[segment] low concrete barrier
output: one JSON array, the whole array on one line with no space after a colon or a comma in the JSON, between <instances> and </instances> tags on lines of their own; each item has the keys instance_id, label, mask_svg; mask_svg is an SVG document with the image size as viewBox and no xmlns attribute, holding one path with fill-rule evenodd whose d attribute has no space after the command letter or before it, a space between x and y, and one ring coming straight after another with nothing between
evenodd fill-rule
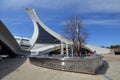
<instances>
[{"instance_id":1,"label":"low concrete barrier","mask_svg":"<svg viewBox=\"0 0 120 80\"><path fill-rule=\"evenodd\" d=\"M41 57L35 56L37 57L33 56L32 58L32 55L29 59L31 63L36 65L39 66L47 68L55 69L60 70L67 71L84 73L92 74L96 74L96 72L103 64L102 56L91 56L82 58L78 57L68 58L61 58L47 57Z\"/></svg>"}]
</instances>

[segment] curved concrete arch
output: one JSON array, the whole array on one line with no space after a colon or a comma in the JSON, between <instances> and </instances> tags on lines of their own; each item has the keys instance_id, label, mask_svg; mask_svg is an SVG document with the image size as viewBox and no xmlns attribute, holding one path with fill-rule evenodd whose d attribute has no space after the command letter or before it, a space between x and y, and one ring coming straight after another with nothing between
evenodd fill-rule
<instances>
[{"instance_id":1,"label":"curved concrete arch","mask_svg":"<svg viewBox=\"0 0 120 80\"><path fill-rule=\"evenodd\" d=\"M15 53L21 55L27 55L28 51L22 50L15 39L9 31L2 22L1 20L0 23L0 41L1 41L5 44Z\"/></svg>"},{"instance_id":2,"label":"curved concrete arch","mask_svg":"<svg viewBox=\"0 0 120 80\"><path fill-rule=\"evenodd\" d=\"M39 43L37 44L44 43L44 42L40 41L41 40L48 40L44 37L48 37L48 38L50 42L50 39L53 41L56 39L62 42L63 43L69 44L73 44L73 42L68 39L67 39L64 37L58 34L50 29L41 21L36 12L35 9L28 9L27 7L26 11L32 20L34 27L34 32L30 41L30 42L32 46L32 48L35 44ZM95 51L96 49L97 53L102 54L100 53L104 54L102 53L108 53L106 54L110 53L110 50L108 49L106 49L98 47L90 46L86 45L83 47L91 51ZM47 43L46 41L45 44L46 43ZM44 38L46 39L43 39Z\"/></svg>"},{"instance_id":3,"label":"curved concrete arch","mask_svg":"<svg viewBox=\"0 0 120 80\"><path fill-rule=\"evenodd\" d=\"M41 36L41 34L45 37L46 35L45 34L49 34L49 37L51 37L49 39L52 38L52 40L57 39L60 41L64 42L64 43L71 44L71 41L53 31L49 28L39 18L37 15L36 11L34 9L28 9L27 7L26 12L27 12L31 19L31 18L34 26L34 31L31 39L30 42L33 47L35 43L37 43L41 39L42 36ZM40 29L42 29L45 30L46 32L45 34L42 34ZM53 39L53 38L55 38ZM40 34L41 33L41 34ZM45 36L44 35L45 35Z\"/></svg>"},{"instance_id":4,"label":"curved concrete arch","mask_svg":"<svg viewBox=\"0 0 120 80\"><path fill-rule=\"evenodd\" d=\"M51 48L51 45L53 47L53 44L56 44L56 42L54 42L56 40L58 45L59 44L60 45L61 41L63 45L63 43L66 43L66 44L73 44L72 41L69 40L69 39L67 39L64 37L58 34L47 27L39 18L37 15L37 14L34 9L26 9L26 11L29 15L32 20L34 26L34 32L31 39L30 38L31 48L28 49L26 50L26 49L23 49L19 45L11 33L9 32L9 30L5 27L5 25L2 23L2 21L0 21L0 41L2 41L4 44L7 45L7 47L9 47L15 53L20 55L27 55L27 53L30 53L31 48L36 51L38 50L38 51L42 51L42 50L49 50L49 48L48 47L50 47ZM100 55L101 53L104 54L104 53L110 53L110 50L109 49L104 49L105 48L95 47L95 46L89 46L89 45L85 45L84 48L88 49L88 50L93 51L96 50L98 54L99 53ZM42 49L42 47L44 48L45 47L45 49ZM42 46L40 46L41 44ZM34 49L32 47L34 47ZM46 49L46 47L48 48ZM45 44L43 45L43 44ZM51 44L49 45L49 44ZM49 46L47 47L47 46ZM38 45L37 45L38 44ZM35 45L36 45L36 46ZM35 46L35 47L34 47ZM54 47L55 47L55 46ZM41 48L40 47L41 47ZM41 49L42 49L42 50ZM28 51L29 50L29 51Z\"/></svg>"}]
</instances>

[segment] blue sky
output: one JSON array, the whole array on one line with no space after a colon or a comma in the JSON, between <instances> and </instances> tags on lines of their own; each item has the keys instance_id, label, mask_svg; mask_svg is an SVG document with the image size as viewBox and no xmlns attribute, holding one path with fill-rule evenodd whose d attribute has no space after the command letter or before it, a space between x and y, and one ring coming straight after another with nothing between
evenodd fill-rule
<instances>
[{"instance_id":1,"label":"blue sky","mask_svg":"<svg viewBox=\"0 0 120 80\"><path fill-rule=\"evenodd\" d=\"M41 20L50 28L60 34L62 34L63 27L65 26L65 22L72 16L79 16L83 23L82 23L84 27L88 30L89 34L87 41L88 44L99 46L108 46L113 45L120 44L120 4L120 0L0 0L0 20L2 20L7 27L14 36L28 37L29 39L32 35L33 31L33 25L31 20L27 14L24 9L27 8L35 8Z\"/></svg>"}]
</instances>

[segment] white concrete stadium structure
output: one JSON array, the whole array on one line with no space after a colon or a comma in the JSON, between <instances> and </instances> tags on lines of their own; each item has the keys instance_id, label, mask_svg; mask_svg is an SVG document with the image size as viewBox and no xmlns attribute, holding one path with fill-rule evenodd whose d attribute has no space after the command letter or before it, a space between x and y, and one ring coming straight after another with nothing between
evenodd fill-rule
<instances>
[{"instance_id":1,"label":"white concrete stadium structure","mask_svg":"<svg viewBox=\"0 0 120 80\"><path fill-rule=\"evenodd\" d=\"M42 33L42 31L40 30L40 26L42 28L45 30L45 32L49 33L47 35L49 34L49 35L52 35L52 37L54 37L54 39L52 41L55 41L57 39L58 41L61 41L59 43L65 43L65 44L68 44L66 45L68 47L67 45L72 44L72 41L69 40L58 34L47 27L39 18L37 15L36 11L34 9L26 9L27 13L29 14L30 18L31 18L34 25L34 33L31 40L30 40L30 43L35 46L34 47L36 47L36 45L38 45L38 44L43 44L43 42L41 43L40 41L39 43L35 42L40 40L39 37L41 38L41 35L38 34L42 34L43 37L48 37L45 34L43 34L44 32ZM96 51L98 54L107 54L110 53L110 50L105 48L95 47L95 46L85 45L87 48L90 49L91 51ZM39 45L39 48L36 49L33 48L33 50L32 50L34 52L34 51L38 51L38 54L40 50L41 52L44 51L46 49L47 50L47 47L48 47L48 50L50 47L52 48L53 47L54 48L54 45L52 44L51 45L49 44L49 46L48 45L46 45L47 47L44 46L44 47L40 48L41 45ZM46 43L49 43L49 42L46 42ZM50 42L51 44L52 42ZM50 39L50 37L49 38ZM49 41L49 40L48 40ZM37 44L36 44L37 43ZM38 46L37 47L38 47Z\"/></svg>"},{"instance_id":2,"label":"white concrete stadium structure","mask_svg":"<svg viewBox=\"0 0 120 80\"><path fill-rule=\"evenodd\" d=\"M63 54L63 46L65 46L67 55L65 56L68 56L69 52L68 54L68 49L69 45L73 44L71 43L73 42L69 40L53 31L46 26L40 19L37 15L36 11L33 9L28 9L27 7L26 11L32 20L34 27L34 31L31 39L18 37L13 37L12 35L1 21L0 22L0 42L4 43L6 45L14 52L18 54L25 53L29 52L30 51L32 55L38 55L47 53L55 50L56 49L61 49L61 54ZM96 51L99 54L106 54L110 53L110 50L105 48L102 48L94 46L89 45L85 45L86 48L92 51ZM4 34L5 33L7 34Z\"/></svg>"}]
</instances>

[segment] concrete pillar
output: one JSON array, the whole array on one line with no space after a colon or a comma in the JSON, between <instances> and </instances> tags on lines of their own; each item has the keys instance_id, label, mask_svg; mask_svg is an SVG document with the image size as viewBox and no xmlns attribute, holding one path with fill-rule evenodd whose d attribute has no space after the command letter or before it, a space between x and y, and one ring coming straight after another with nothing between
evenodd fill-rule
<instances>
[{"instance_id":1,"label":"concrete pillar","mask_svg":"<svg viewBox=\"0 0 120 80\"><path fill-rule=\"evenodd\" d=\"M73 46L71 49L72 56L73 58Z\"/></svg>"},{"instance_id":2,"label":"concrete pillar","mask_svg":"<svg viewBox=\"0 0 120 80\"><path fill-rule=\"evenodd\" d=\"M68 44L66 44L66 57L69 57L68 46Z\"/></svg>"},{"instance_id":3,"label":"concrete pillar","mask_svg":"<svg viewBox=\"0 0 120 80\"><path fill-rule=\"evenodd\" d=\"M19 45L22 45L22 38L20 38Z\"/></svg>"},{"instance_id":4,"label":"concrete pillar","mask_svg":"<svg viewBox=\"0 0 120 80\"><path fill-rule=\"evenodd\" d=\"M64 53L64 48L62 40L61 42L61 54L63 57Z\"/></svg>"}]
</instances>

